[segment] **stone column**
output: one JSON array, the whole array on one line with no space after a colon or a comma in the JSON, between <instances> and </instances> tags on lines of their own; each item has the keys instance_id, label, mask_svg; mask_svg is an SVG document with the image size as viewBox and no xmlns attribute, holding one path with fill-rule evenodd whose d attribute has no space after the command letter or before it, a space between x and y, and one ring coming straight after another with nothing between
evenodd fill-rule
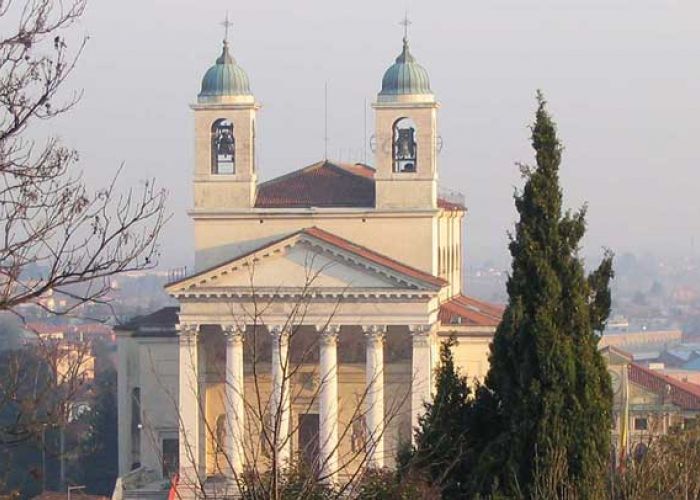
<instances>
[{"instance_id":1,"label":"stone column","mask_svg":"<svg viewBox=\"0 0 700 500\"><path fill-rule=\"evenodd\" d=\"M385 334L383 326L372 326L364 329L366 340L366 399L367 407L366 412L368 467L382 468L384 464L384 376L383 349Z\"/></svg>"},{"instance_id":2,"label":"stone column","mask_svg":"<svg viewBox=\"0 0 700 500\"><path fill-rule=\"evenodd\" d=\"M201 469L204 464L200 456L200 431L202 427L200 405L200 394L198 366L198 336L199 326L191 324L181 324L179 334L179 395L178 408L180 421L179 430L179 476L185 498L193 497L199 485L199 480L203 478Z\"/></svg>"},{"instance_id":3,"label":"stone column","mask_svg":"<svg viewBox=\"0 0 700 500\"><path fill-rule=\"evenodd\" d=\"M340 327L336 325L329 325L320 334L320 382L319 405L319 448L320 474L326 484L333 484L337 481L338 465L338 390L337 367L337 339Z\"/></svg>"},{"instance_id":4,"label":"stone column","mask_svg":"<svg viewBox=\"0 0 700 500\"><path fill-rule=\"evenodd\" d=\"M275 435L275 445L278 467L284 468L290 463L291 455L291 440L289 436L291 404L290 391L291 393L290 381L287 377L289 358L288 352L289 344L289 332L278 326L274 326L269 330L272 337L271 370L272 388L270 416L270 429Z\"/></svg>"},{"instance_id":5,"label":"stone column","mask_svg":"<svg viewBox=\"0 0 700 500\"><path fill-rule=\"evenodd\" d=\"M225 404L227 428L227 436L226 449L228 461L231 468L230 473L233 478L240 477L244 470L245 462L244 444L245 434L244 378L243 363L243 355L244 327L228 325L223 328L226 339L226 379Z\"/></svg>"},{"instance_id":6,"label":"stone column","mask_svg":"<svg viewBox=\"0 0 700 500\"><path fill-rule=\"evenodd\" d=\"M433 368L433 336L430 328L426 325L413 325L409 327L412 338L412 373L411 406L411 425L413 431L418 425L419 416L424 413L424 403L430 400L432 391L431 376Z\"/></svg>"}]
</instances>

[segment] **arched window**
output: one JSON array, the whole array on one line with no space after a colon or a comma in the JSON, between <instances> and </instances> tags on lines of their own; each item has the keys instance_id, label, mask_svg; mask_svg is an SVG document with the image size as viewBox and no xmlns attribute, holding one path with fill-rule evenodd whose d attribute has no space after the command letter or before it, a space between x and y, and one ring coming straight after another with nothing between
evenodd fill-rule
<instances>
[{"instance_id":1,"label":"arched window","mask_svg":"<svg viewBox=\"0 0 700 500\"><path fill-rule=\"evenodd\" d=\"M393 172L417 172L417 154L416 127L414 122L409 118L401 118L394 123L393 130L392 150L393 168Z\"/></svg>"},{"instance_id":2,"label":"arched window","mask_svg":"<svg viewBox=\"0 0 700 500\"><path fill-rule=\"evenodd\" d=\"M212 174L235 174L235 140L233 123L226 119L218 119L213 123L211 133Z\"/></svg>"}]
</instances>

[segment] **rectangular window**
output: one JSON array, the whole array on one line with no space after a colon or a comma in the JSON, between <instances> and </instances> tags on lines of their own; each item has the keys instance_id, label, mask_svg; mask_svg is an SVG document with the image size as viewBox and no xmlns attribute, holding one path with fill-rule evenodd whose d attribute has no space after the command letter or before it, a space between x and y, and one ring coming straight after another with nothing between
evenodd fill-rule
<instances>
[{"instance_id":1,"label":"rectangular window","mask_svg":"<svg viewBox=\"0 0 700 500\"><path fill-rule=\"evenodd\" d=\"M634 429L639 431L640 430L648 430L648 423L647 418L640 417L636 417L634 420Z\"/></svg>"},{"instance_id":2,"label":"rectangular window","mask_svg":"<svg viewBox=\"0 0 700 500\"><path fill-rule=\"evenodd\" d=\"M162 440L162 456L163 478L169 479L173 477L173 475L177 473L179 468L179 454L178 439L166 438Z\"/></svg>"}]
</instances>

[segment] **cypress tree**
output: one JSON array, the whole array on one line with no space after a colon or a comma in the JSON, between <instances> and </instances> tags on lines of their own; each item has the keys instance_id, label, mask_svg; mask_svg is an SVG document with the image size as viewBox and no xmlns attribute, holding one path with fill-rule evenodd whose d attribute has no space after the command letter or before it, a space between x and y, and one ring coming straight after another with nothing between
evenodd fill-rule
<instances>
[{"instance_id":1,"label":"cypress tree","mask_svg":"<svg viewBox=\"0 0 700 500\"><path fill-rule=\"evenodd\" d=\"M598 339L610 311L609 282L613 275L611 254L607 252L598 268L586 278L583 262L577 251L585 230L585 207L574 213L562 210L562 192L559 182L559 169L562 152L555 125L547 110L543 95L538 92L538 106L535 122L531 129L536 161L535 167L520 166L526 185L514 198L519 217L509 247L512 258L512 269L507 283L508 303L491 347L490 368L483 387L478 388L472 424L479 460L475 462L470 481L474 492L530 498L603 498L607 462L609 458L612 393L604 361L597 349Z\"/></svg>"},{"instance_id":2,"label":"cypress tree","mask_svg":"<svg viewBox=\"0 0 700 500\"><path fill-rule=\"evenodd\" d=\"M432 402L425 405L426 411L420 418L416 434L416 446L409 465L412 471L416 471L442 492L443 498L460 498L464 496L465 488L464 481L468 474L468 457L469 453L468 438L468 427L470 407L469 399L470 391L466 377L461 375L455 365L451 349L455 342L453 338L441 344L440 357L440 364L436 372L437 379L435 396Z\"/></svg>"}]
</instances>

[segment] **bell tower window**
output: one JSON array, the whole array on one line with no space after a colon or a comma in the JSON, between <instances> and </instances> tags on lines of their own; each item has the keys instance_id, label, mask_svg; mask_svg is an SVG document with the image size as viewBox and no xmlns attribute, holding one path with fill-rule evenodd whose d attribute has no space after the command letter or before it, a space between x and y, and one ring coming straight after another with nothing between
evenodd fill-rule
<instances>
[{"instance_id":1,"label":"bell tower window","mask_svg":"<svg viewBox=\"0 0 700 500\"><path fill-rule=\"evenodd\" d=\"M235 137L233 131L234 127L232 122L226 119L219 119L213 123L211 133L212 174L235 174Z\"/></svg>"},{"instance_id":2,"label":"bell tower window","mask_svg":"<svg viewBox=\"0 0 700 500\"><path fill-rule=\"evenodd\" d=\"M409 118L402 118L394 122L392 147L393 171L399 173L413 173L417 171L417 153L416 130L415 123Z\"/></svg>"}]
</instances>

